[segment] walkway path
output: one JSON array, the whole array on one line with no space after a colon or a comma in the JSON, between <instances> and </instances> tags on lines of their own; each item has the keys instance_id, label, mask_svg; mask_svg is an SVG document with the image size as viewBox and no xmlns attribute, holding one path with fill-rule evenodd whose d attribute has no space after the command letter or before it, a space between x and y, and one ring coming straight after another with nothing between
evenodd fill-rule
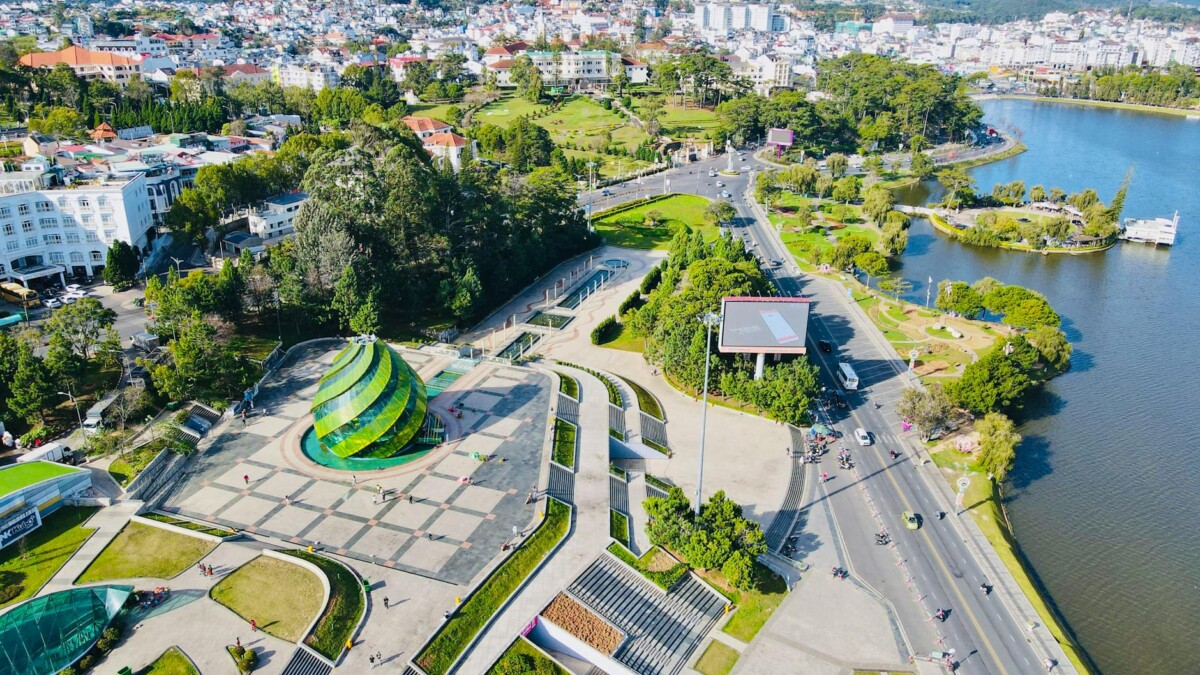
<instances>
[{"instance_id":1,"label":"walkway path","mask_svg":"<svg viewBox=\"0 0 1200 675\"><path fill-rule=\"evenodd\" d=\"M71 588L75 579L79 577L95 558L115 537L142 505L136 501L125 501L103 508L90 518L86 526L97 530L47 583L39 592L39 596Z\"/></svg>"},{"instance_id":2,"label":"walkway path","mask_svg":"<svg viewBox=\"0 0 1200 675\"><path fill-rule=\"evenodd\" d=\"M564 544L537 573L534 581L526 585L500 612L457 669L461 673L485 673L524 627L563 588L578 576L608 544L608 408L606 388L593 376L578 370L560 367L578 379L582 392L579 432L579 454L575 484L575 523Z\"/></svg>"}]
</instances>

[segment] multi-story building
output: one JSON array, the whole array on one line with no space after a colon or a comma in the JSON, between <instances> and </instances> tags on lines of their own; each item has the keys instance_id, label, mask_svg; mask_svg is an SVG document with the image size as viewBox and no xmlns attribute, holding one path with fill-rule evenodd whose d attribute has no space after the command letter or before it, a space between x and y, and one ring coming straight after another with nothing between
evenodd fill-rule
<instances>
[{"instance_id":1,"label":"multi-story building","mask_svg":"<svg viewBox=\"0 0 1200 675\"><path fill-rule=\"evenodd\" d=\"M94 40L88 45L92 51L112 53L139 60L146 57L163 58L168 56L168 50L167 43L159 37L136 34L130 37L111 39L102 39Z\"/></svg>"},{"instance_id":2,"label":"multi-story building","mask_svg":"<svg viewBox=\"0 0 1200 675\"><path fill-rule=\"evenodd\" d=\"M340 81L340 76L333 66L325 64L314 64L305 66L294 64L283 64L272 67L272 79L282 87L294 86L304 88L310 88L317 93L326 88L336 87Z\"/></svg>"},{"instance_id":3,"label":"multi-story building","mask_svg":"<svg viewBox=\"0 0 1200 675\"><path fill-rule=\"evenodd\" d=\"M451 125L445 123L428 117L410 116L405 116L401 121L419 138L423 140L439 133L450 132L452 129Z\"/></svg>"},{"instance_id":4,"label":"multi-story building","mask_svg":"<svg viewBox=\"0 0 1200 675\"><path fill-rule=\"evenodd\" d=\"M114 53L89 51L76 46L72 46L57 52L45 52L24 54L19 60L20 64L28 67L50 69L61 63L67 64L80 77L86 80L103 79L123 88L134 75L141 74L141 65L137 60Z\"/></svg>"},{"instance_id":5,"label":"multi-story building","mask_svg":"<svg viewBox=\"0 0 1200 675\"><path fill-rule=\"evenodd\" d=\"M774 89L790 87L793 83L793 59L782 56L761 55L753 58L743 59L733 56L727 59L734 75L745 78L751 82L756 93L766 96Z\"/></svg>"},{"instance_id":6,"label":"multi-story building","mask_svg":"<svg viewBox=\"0 0 1200 675\"><path fill-rule=\"evenodd\" d=\"M774 4L725 3L709 2L695 4L694 24L697 30L718 32L739 31L751 31L768 32L774 30Z\"/></svg>"},{"instance_id":7,"label":"multi-story building","mask_svg":"<svg viewBox=\"0 0 1200 675\"><path fill-rule=\"evenodd\" d=\"M620 53L595 50L552 52L528 51L522 53L530 58L538 69L546 86L565 86L576 89L608 83L614 74L623 70L632 84L642 84L647 81L648 71L645 63L624 57ZM501 59L490 62L487 67L496 74L498 86L515 86L510 77L510 71L514 59Z\"/></svg>"},{"instance_id":8,"label":"multi-story building","mask_svg":"<svg viewBox=\"0 0 1200 675\"><path fill-rule=\"evenodd\" d=\"M111 177L87 181L66 179L42 157L22 164L19 171L0 171L0 278L15 280L27 285L40 279L70 276L94 276L103 270L109 245L119 240L135 246L142 252L150 251L153 234L151 212L144 177L140 174L129 178Z\"/></svg>"},{"instance_id":9,"label":"multi-story building","mask_svg":"<svg viewBox=\"0 0 1200 675\"><path fill-rule=\"evenodd\" d=\"M251 211L248 217L249 229L250 233L262 240L265 245L270 245L280 238L294 234L294 220L301 207L308 199L307 193L301 192L294 192L275 197L265 201L262 206Z\"/></svg>"}]
</instances>

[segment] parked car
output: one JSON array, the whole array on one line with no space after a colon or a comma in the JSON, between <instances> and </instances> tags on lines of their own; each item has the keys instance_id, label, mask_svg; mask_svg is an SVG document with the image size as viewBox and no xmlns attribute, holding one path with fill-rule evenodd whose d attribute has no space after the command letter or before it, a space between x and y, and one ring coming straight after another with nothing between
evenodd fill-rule
<instances>
[{"instance_id":1,"label":"parked car","mask_svg":"<svg viewBox=\"0 0 1200 675\"><path fill-rule=\"evenodd\" d=\"M854 436L860 446L868 446L872 445L873 441L870 433L861 427L854 430Z\"/></svg>"},{"instance_id":2,"label":"parked car","mask_svg":"<svg viewBox=\"0 0 1200 675\"><path fill-rule=\"evenodd\" d=\"M84 292L83 287L78 284L70 284L64 287L64 291L68 293L80 293Z\"/></svg>"},{"instance_id":3,"label":"parked car","mask_svg":"<svg viewBox=\"0 0 1200 675\"><path fill-rule=\"evenodd\" d=\"M844 394L838 390L833 391L833 399L834 405L838 408L844 409L848 407L848 402Z\"/></svg>"},{"instance_id":4,"label":"parked car","mask_svg":"<svg viewBox=\"0 0 1200 675\"><path fill-rule=\"evenodd\" d=\"M721 181L719 180L715 182L716 187L723 187L726 185Z\"/></svg>"},{"instance_id":5,"label":"parked car","mask_svg":"<svg viewBox=\"0 0 1200 675\"><path fill-rule=\"evenodd\" d=\"M45 307L51 309L55 309L61 307L63 303L59 300L55 298L45 298L43 303Z\"/></svg>"},{"instance_id":6,"label":"parked car","mask_svg":"<svg viewBox=\"0 0 1200 675\"><path fill-rule=\"evenodd\" d=\"M61 302L64 304L72 304L83 296L69 293L65 294L61 297Z\"/></svg>"},{"instance_id":7,"label":"parked car","mask_svg":"<svg viewBox=\"0 0 1200 675\"><path fill-rule=\"evenodd\" d=\"M818 340L818 346L821 352L826 353L832 353L832 344L827 340Z\"/></svg>"}]
</instances>

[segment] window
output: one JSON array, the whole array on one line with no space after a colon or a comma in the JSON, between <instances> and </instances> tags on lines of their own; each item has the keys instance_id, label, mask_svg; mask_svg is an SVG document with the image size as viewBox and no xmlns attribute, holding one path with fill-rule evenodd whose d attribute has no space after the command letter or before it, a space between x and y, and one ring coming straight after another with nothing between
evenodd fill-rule
<instances>
[{"instance_id":1,"label":"window","mask_svg":"<svg viewBox=\"0 0 1200 675\"><path fill-rule=\"evenodd\" d=\"M90 208L91 204L89 199L85 197L81 197L78 201L78 206L81 208Z\"/></svg>"},{"instance_id":2,"label":"window","mask_svg":"<svg viewBox=\"0 0 1200 675\"><path fill-rule=\"evenodd\" d=\"M67 228L78 227L78 222L70 215L65 214L61 216L61 225Z\"/></svg>"},{"instance_id":3,"label":"window","mask_svg":"<svg viewBox=\"0 0 1200 675\"><path fill-rule=\"evenodd\" d=\"M59 196L57 199L58 206L61 208L67 208L67 199L63 196Z\"/></svg>"},{"instance_id":4,"label":"window","mask_svg":"<svg viewBox=\"0 0 1200 675\"><path fill-rule=\"evenodd\" d=\"M51 202L47 201L40 201L36 203L36 208L38 212L49 212L53 211L54 206Z\"/></svg>"},{"instance_id":5,"label":"window","mask_svg":"<svg viewBox=\"0 0 1200 675\"><path fill-rule=\"evenodd\" d=\"M76 251L70 253L70 261L73 263L80 263L84 262L84 255L80 252Z\"/></svg>"},{"instance_id":6,"label":"window","mask_svg":"<svg viewBox=\"0 0 1200 675\"><path fill-rule=\"evenodd\" d=\"M65 262L65 255L61 252L49 252L49 259L51 263L61 264Z\"/></svg>"},{"instance_id":7,"label":"window","mask_svg":"<svg viewBox=\"0 0 1200 675\"><path fill-rule=\"evenodd\" d=\"M14 251L19 247L20 243L16 240L10 240L6 242L6 250L10 251Z\"/></svg>"},{"instance_id":8,"label":"window","mask_svg":"<svg viewBox=\"0 0 1200 675\"><path fill-rule=\"evenodd\" d=\"M57 227L58 223L56 219L52 218L40 218L39 221L39 227L43 229L52 229Z\"/></svg>"},{"instance_id":9,"label":"window","mask_svg":"<svg viewBox=\"0 0 1200 675\"><path fill-rule=\"evenodd\" d=\"M3 231L5 235L11 236L15 234L15 228L12 222L5 222L3 225Z\"/></svg>"},{"instance_id":10,"label":"window","mask_svg":"<svg viewBox=\"0 0 1200 675\"><path fill-rule=\"evenodd\" d=\"M32 221L27 220L21 222L22 231L27 233L33 231L33 225Z\"/></svg>"},{"instance_id":11,"label":"window","mask_svg":"<svg viewBox=\"0 0 1200 675\"><path fill-rule=\"evenodd\" d=\"M26 247L34 247L38 246L38 237L28 237L25 241Z\"/></svg>"},{"instance_id":12,"label":"window","mask_svg":"<svg viewBox=\"0 0 1200 675\"><path fill-rule=\"evenodd\" d=\"M81 217L83 225L91 225L93 221L93 215L84 213Z\"/></svg>"},{"instance_id":13,"label":"window","mask_svg":"<svg viewBox=\"0 0 1200 675\"><path fill-rule=\"evenodd\" d=\"M114 240L116 232L110 229L111 230L104 230L103 234L105 240L110 242Z\"/></svg>"},{"instance_id":14,"label":"window","mask_svg":"<svg viewBox=\"0 0 1200 675\"><path fill-rule=\"evenodd\" d=\"M104 258L103 254L99 251L92 250L90 254L92 262L103 262Z\"/></svg>"},{"instance_id":15,"label":"window","mask_svg":"<svg viewBox=\"0 0 1200 675\"><path fill-rule=\"evenodd\" d=\"M113 221L113 217L110 213L105 213L101 215L101 222L106 225L111 225Z\"/></svg>"},{"instance_id":16,"label":"window","mask_svg":"<svg viewBox=\"0 0 1200 675\"><path fill-rule=\"evenodd\" d=\"M108 206L108 198L105 196L100 196L97 201L98 205L102 207Z\"/></svg>"},{"instance_id":17,"label":"window","mask_svg":"<svg viewBox=\"0 0 1200 675\"><path fill-rule=\"evenodd\" d=\"M76 232L68 232L66 235L66 239L67 243L74 244L80 243L80 235Z\"/></svg>"},{"instance_id":18,"label":"window","mask_svg":"<svg viewBox=\"0 0 1200 675\"><path fill-rule=\"evenodd\" d=\"M23 203L18 205L18 213L22 215L28 214L30 211L29 204Z\"/></svg>"},{"instance_id":19,"label":"window","mask_svg":"<svg viewBox=\"0 0 1200 675\"><path fill-rule=\"evenodd\" d=\"M11 217L12 213L10 207L0 207L0 218L7 218Z\"/></svg>"},{"instance_id":20,"label":"window","mask_svg":"<svg viewBox=\"0 0 1200 675\"><path fill-rule=\"evenodd\" d=\"M99 242L100 240L96 233L90 231L86 233L86 241L91 242Z\"/></svg>"},{"instance_id":21,"label":"window","mask_svg":"<svg viewBox=\"0 0 1200 675\"><path fill-rule=\"evenodd\" d=\"M43 235L42 238L44 244L49 245L57 245L62 243L62 239L61 235L55 234L49 235Z\"/></svg>"}]
</instances>

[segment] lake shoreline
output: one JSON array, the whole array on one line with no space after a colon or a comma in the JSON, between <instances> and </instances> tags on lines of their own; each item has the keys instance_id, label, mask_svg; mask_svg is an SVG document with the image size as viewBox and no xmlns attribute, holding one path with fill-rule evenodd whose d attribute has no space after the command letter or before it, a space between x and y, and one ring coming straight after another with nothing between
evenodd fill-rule
<instances>
[{"instance_id":1,"label":"lake shoreline","mask_svg":"<svg viewBox=\"0 0 1200 675\"><path fill-rule=\"evenodd\" d=\"M1180 117L1200 116L1200 109L1190 108L1178 108L1119 102L1100 101L1089 99L1067 98L1017 94L985 94L972 98L977 101L996 100L1020 100L1036 102L1048 102L1061 104L1156 114Z\"/></svg>"},{"instance_id":2,"label":"lake shoreline","mask_svg":"<svg viewBox=\"0 0 1200 675\"><path fill-rule=\"evenodd\" d=\"M1017 245L1010 242L1002 242L997 246L981 246L974 244L964 244L984 248L991 248L1003 250L1046 255L1083 255L1104 252L1114 247L1118 240L1114 239L1112 243L1100 247L1082 248L1067 248L1059 247L1053 248L1035 249L1031 247ZM958 231L939 216L935 214L929 214L926 218L935 230L955 240L959 240Z\"/></svg>"}]
</instances>

